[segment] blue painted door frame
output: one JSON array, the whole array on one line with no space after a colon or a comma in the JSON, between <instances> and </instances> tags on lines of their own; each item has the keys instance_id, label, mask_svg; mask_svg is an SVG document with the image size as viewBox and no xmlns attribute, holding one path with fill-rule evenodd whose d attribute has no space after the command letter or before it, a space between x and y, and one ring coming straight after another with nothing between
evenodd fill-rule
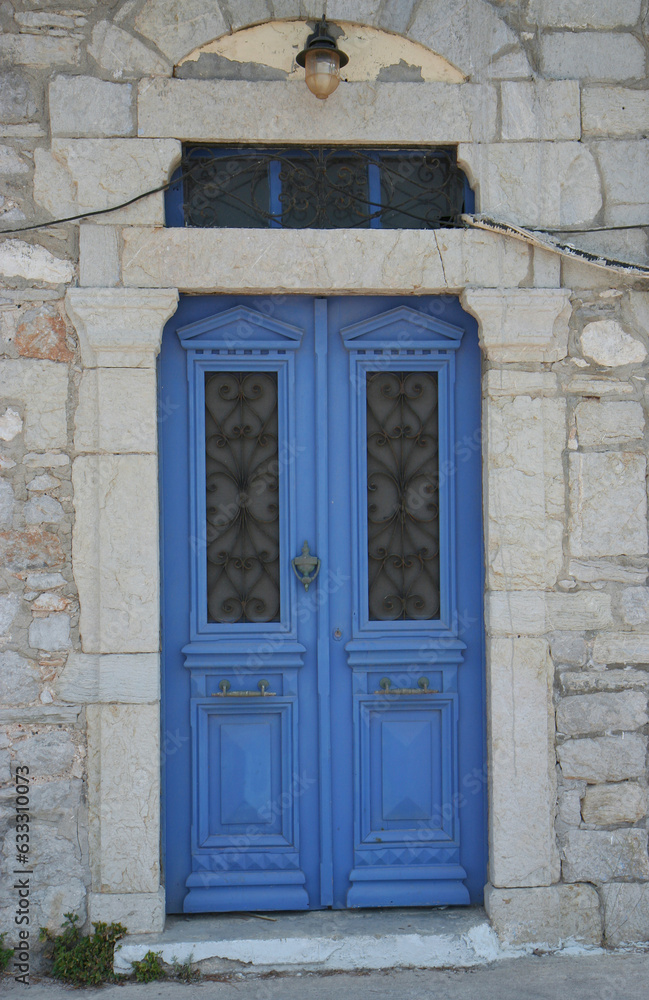
<instances>
[{"instance_id":1,"label":"blue painted door frame","mask_svg":"<svg viewBox=\"0 0 649 1000\"><path fill-rule=\"evenodd\" d=\"M486 872L481 498L480 363L476 324L452 297L184 297L164 333L159 372L162 555L164 852L168 912L455 904L481 901ZM215 371L272 373L277 382L280 602L277 621L228 624L210 621L206 612L205 375ZM368 375L382 371L435 373L438 394L439 614L436 619L379 621L368 610L366 390ZM319 576L306 592L290 569L305 540L321 561Z\"/></svg>"}]
</instances>

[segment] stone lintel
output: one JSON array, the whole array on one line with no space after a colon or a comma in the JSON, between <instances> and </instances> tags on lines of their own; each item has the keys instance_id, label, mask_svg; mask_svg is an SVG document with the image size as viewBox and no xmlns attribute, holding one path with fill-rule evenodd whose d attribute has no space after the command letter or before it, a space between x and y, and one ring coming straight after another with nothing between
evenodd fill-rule
<instances>
[{"instance_id":1,"label":"stone lintel","mask_svg":"<svg viewBox=\"0 0 649 1000\"><path fill-rule=\"evenodd\" d=\"M320 143L386 143L489 142L496 138L496 89L490 84L402 83L347 82L338 89L335 102L314 102L302 80L286 81L183 80L158 78L141 81L138 98L138 133L140 137L179 138L186 140L232 142L286 142L286 136L291 135L291 142ZM415 117L412 113L415 100L418 111Z\"/></svg>"},{"instance_id":2,"label":"stone lintel","mask_svg":"<svg viewBox=\"0 0 649 1000\"><path fill-rule=\"evenodd\" d=\"M119 368L154 367L156 357L159 351L164 323L174 312L178 299L178 293L174 288L133 290L121 288L70 288L66 296L66 307L79 335L82 361L85 367L108 367Z\"/></svg>"},{"instance_id":3,"label":"stone lintel","mask_svg":"<svg viewBox=\"0 0 649 1000\"><path fill-rule=\"evenodd\" d=\"M122 281L130 289L176 288L188 292L252 294L280 294L287 291L314 295L351 293L384 294L390 292L422 294L458 293L467 286L497 288L495 300L503 290L530 282L531 261L530 248L520 241L478 230L308 230L209 229L132 227L123 230ZM569 293L552 289L525 289L523 296L531 292L526 319L534 317L534 303L545 312L559 312ZM483 304L476 303L476 314ZM129 291L136 301L137 292Z\"/></svg>"}]
</instances>

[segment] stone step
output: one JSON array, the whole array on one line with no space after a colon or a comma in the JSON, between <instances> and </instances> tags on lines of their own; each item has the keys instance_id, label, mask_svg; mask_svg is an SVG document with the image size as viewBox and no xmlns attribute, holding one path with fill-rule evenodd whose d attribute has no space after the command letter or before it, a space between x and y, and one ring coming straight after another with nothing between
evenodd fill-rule
<instances>
[{"instance_id":1,"label":"stone step","mask_svg":"<svg viewBox=\"0 0 649 1000\"><path fill-rule=\"evenodd\" d=\"M115 956L115 972L128 973L134 960L141 960L148 951L160 952L165 963L198 963L204 974L234 971L311 971L402 968L466 968L491 962L505 955L482 907L450 908L329 911L265 914L218 914L168 917L164 931L158 934L130 935L121 941Z\"/></svg>"}]
</instances>

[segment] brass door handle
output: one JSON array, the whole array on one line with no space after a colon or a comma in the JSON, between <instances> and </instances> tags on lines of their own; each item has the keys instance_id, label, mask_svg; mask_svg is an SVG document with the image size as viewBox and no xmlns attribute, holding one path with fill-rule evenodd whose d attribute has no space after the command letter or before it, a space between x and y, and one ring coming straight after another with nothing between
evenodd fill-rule
<instances>
[{"instance_id":1,"label":"brass door handle","mask_svg":"<svg viewBox=\"0 0 649 1000\"><path fill-rule=\"evenodd\" d=\"M219 683L220 692L212 693L212 697L270 697L275 696L275 692L269 692L267 689L269 685L269 681L264 679L260 680L257 685L258 690L232 691L230 682L226 679L222 679Z\"/></svg>"},{"instance_id":2,"label":"brass door handle","mask_svg":"<svg viewBox=\"0 0 649 1000\"><path fill-rule=\"evenodd\" d=\"M394 694L399 695L422 694L438 694L438 690L429 688L429 678L422 676L417 680L418 688L392 688L390 679L386 677L381 678L380 682L380 690L375 690L373 694Z\"/></svg>"}]
</instances>

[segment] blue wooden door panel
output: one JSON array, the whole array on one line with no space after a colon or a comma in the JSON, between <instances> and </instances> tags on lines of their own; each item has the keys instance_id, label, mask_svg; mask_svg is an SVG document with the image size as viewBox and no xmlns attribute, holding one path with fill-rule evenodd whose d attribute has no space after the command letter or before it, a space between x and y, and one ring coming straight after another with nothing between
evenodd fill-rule
<instances>
[{"instance_id":1,"label":"blue wooden door panel","mask_svg":"<svg viewBox=\"0 0 649 1000\"><path fill-rule=\"evenodd\" d=\"M447 904L480 901L485 877L485 791L481 609L480 362L475 324L454 298L184 298L164 335L160 367L164 702L165 871L169 912ZM273 620L213 620L207 606L206 384L213 373L267 373L277 384L277 475L279 611ZM438 558L436 613L409 612L390 621L376 614L368 558L368 388L376 374L424 385L436 398L437 446L435 487ZM306 592L290 568L305 539L321 561L318 578ZM423 473L410 477L408 504L419 510L431 489ZM230 515L251 491L250 484L228 492Z\"/></svg>"}]
</instances>

